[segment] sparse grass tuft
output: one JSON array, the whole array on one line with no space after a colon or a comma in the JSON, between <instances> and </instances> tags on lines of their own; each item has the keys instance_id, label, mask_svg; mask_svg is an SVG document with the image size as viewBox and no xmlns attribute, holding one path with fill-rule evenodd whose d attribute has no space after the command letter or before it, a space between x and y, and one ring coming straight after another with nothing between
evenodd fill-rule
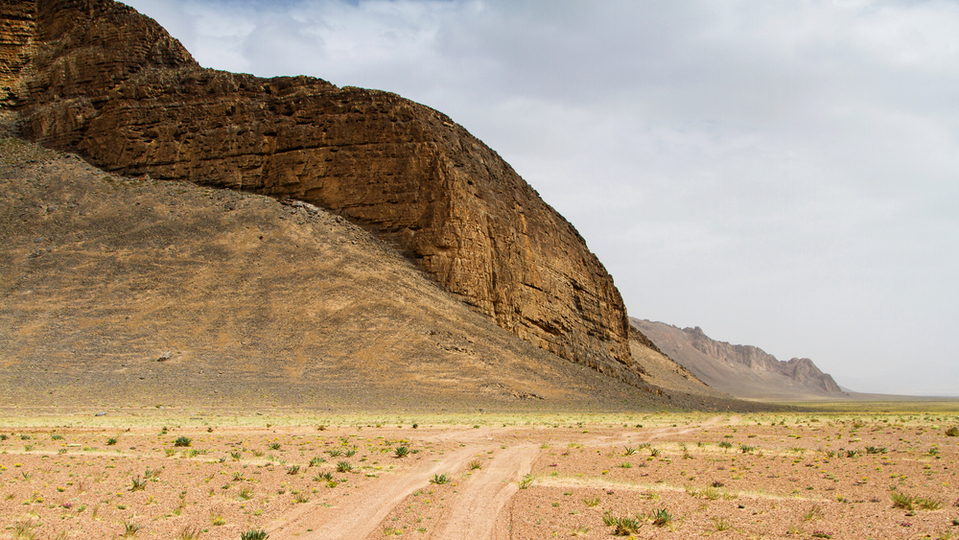
<instances>
[{"instance_id":1,"label":"sparse grass tuft","mask_svg":"<svg viewBox=\"0 0 959 540\"><path fill-rule=\"evenodd\" d=\"M445 474L434 474L434 476L430 479L430 483L438 485L446 484L450 482L449 476Z\"/></svg>"},{"instance_id":2,"label":"sparse grass tuft","mask_svg":"<svg viewBox=\"0 0 959 540\"><path fill-rule=\"evenodd\" d=\"M339 461L336 466L336 471L342 473L350 472L352 470L352 466L349 462L345 461Z\"/></svg>"},{"instance_id":3,"label":"sparse grass tuft","mask_svg":"<svg viewBox=\"0 0 959 540\"><path fill-rule=\"evenodd\" d=\"M904 509L908 511L915 511L919 509L928 510L936 510L943 507L943 503L941 500L907 495L899 492L894 491L889 494L893 502L893 507Z\"/></svg>"},{"instance_id":4,"label":"sparse grass tuft","mask_svg":"<svg viewBox=\"0 0 959 540\"><path fill-rule=\"evenodd\" d=\"M326 471L328 472L321 473L314 476L313 480L319 482L324 481L328 482L333 480L333 476L332 472Z\"/></svg>"},{"instance_id":5,"label":"sparse grass tuft","mask_svg":"<svg viewBox=\"0 0 959 540\"><path fill-rule=\"evenodd\" d=\"M122 536L126 538L131 538L136 536L140 529L140 527L138 524L131 522L124 522L124 531Z\"/></svg>"},{"instance_id":6,"label":"sparse grass tuft","mask_svg":"<svg viewBox=\"0 0 959 540\"><path fill-rule=\"evenodd\" d=\"M201 532L200 528L193 526L187 525L180 530L174 540L198 540L200 536Z\"/></svg>"},{"instance_id":7,"label":"sparse grass tuft","mask_svg":"<svg viewBox=\"0 0 959 540\"><path fill-rule=\"evenodd\" d=\"M806 521L811 521L816 519L820 519L823 515L822 510L818 505L813 505L810 510L803 515L803 519Z\"/></svg>"},{"instance_id":8,"label":"sparse grass tuft","mask_svg":"<svg viewBox=\"0 0 959 540\"><path fill-rule=\"evenodd\" d=\"M709 486L698 490L690 489L686 490L691 496L709 500L717 500L727 498L733 498L728 494L712 486Z\"/></svg>"},{"instance_id":9,"label":"sparse grass tuft","mask_svg":"<svg viewBox=\"0 0 959 540\"><path fill-rule=\"evenodd\" d=\"M263 530L249 530L241 534L241 540L267 540L270 536Z\"/></svg>"},{"instance_id":10,"label":"sparse grass tuft","mask_svg":"<svg viewBox=\"0 0 959 540\"><path fill-rule=\"evenodd\" d=\"M641 526L641 521L635 518L626 516L620 517L613 516L611 512L606 512L603 516L603 521L605 525L614 527L613 535L618 536L630 536L637 533Z\"/></svg>"},{"instance_id":11,"label":"sparse grass tuft","mask_svg":"<svg viewBox=\"0 0 959 540\"><path fill-rule=\"evenodd\" d=\"M729 521L722 518L713 518L714 524L716 531L722 531L729 530L731 527Z\"/></svg>"},{"instance_id":12,"label":"sparse grass tuft","mask_svg":"<svg viewBox=\"0 0 959 540\"><path fill-rule=\"evenodd\" d=\"M192 443L191 439L185 436L180 436L175 440L174 445L176 447L190 447Z\"/></svg>"},{"instance_id":13,"label":"sparse grass tuft","mask_svg":"<svg viewBox=\"0 0 959 540\"><path fill-rule=\"evenodd\" d=\"M13 525L13 536L14 540L37 540L38 537L34 531L36 525L29 521L21 521Z\"/></svg>"},{"instance_id":14,"label":"sparse grass tuft","mask_svg":"<svg viewBox=\"0 0 959 540\"><path fill-rule=\"evenodd\" d=\"M671 524L673 520L673 516L664 508L655 511L653 515L653 525L659 527L663 527L667 526Z\"/></svg>"},{"instance_id":15,"label":"sparse grass tuft","mask_svg":"<svg viewBox=\"0 0 959 540\"><path fill-rule=\"evenodd\" d=\"M409 448L405 446L400 446L394 449L394 451L395 457L400 458L406 457L409 453Z\"/></svg>"}]
</instances>

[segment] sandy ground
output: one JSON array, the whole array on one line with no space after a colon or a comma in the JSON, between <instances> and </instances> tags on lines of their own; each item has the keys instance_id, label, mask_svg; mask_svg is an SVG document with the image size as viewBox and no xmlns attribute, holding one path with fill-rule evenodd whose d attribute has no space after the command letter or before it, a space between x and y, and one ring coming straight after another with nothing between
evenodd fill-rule
<instances>
[{"instance_id":1,"label":"sandy ground","mask_svg":"<svg viewBox=\"0 0 959 540\"><path fill-rule=\"evenodd\" d=\"M9 422L0 429L0 538L30 539L105 538L175 539L235 539L254 529L266 531L271 539L370 539L396 535L427 539L534 539L556 537L607 538L619 533L636 538L959 538L959 439L945 433L959 422L958 416L924 414L840 415L806 414L723 416L690 414L640 415L580 421L551 416L486 418L469 425L440 422L418 425L352 420L321 425L273 425L265 418L248 425L218 425L214 420L123 427L123 418L89 423Z\"/></svg>"}]
</instances>

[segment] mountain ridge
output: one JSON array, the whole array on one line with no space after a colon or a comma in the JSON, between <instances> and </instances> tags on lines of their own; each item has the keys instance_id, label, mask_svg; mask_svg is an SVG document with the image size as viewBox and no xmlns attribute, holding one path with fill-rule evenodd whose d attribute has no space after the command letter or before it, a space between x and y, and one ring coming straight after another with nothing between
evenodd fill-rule
<instances>
[{"instance_id":1,"label":"mountain ridge","mask_svg":"<svg viewBox=\"0 0 959 540\"><path fill-rule=\"evenodd\" d=\"M739 398L754 399L787 399L844 397L848 396L829 374L822 372L809 358L793 358L787 361L781 361L757 347L748 345L735 345L709 338L700 327L681 328L660 322L630 318L631 325L649 338L671 359L689 370L711 387Z\"/></svg>"}]
</instances>

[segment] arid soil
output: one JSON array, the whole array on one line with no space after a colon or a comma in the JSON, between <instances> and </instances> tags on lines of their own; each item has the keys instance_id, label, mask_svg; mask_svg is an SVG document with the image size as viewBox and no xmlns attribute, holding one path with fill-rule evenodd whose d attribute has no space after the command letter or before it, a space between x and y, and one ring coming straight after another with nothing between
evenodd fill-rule
<instances>
[{"instance_id":1,"label":"arid soil","mask_svg":"<svg viewBox=\"0 0 959 540\"><path fill-rule=\"evenodd\" d=\"M299 418L198 416L138 418L131 416L12 419L0 428L0 539L58 538L235 539L250 531L265 530L271 539L370 539L393 535L427 539L534 539L554 537L606 538L619 533L637 538L959 538L959 438L947 435L959 422L955 414L832 415L819 413L712 416L705 414L643 414L608 416L474 414L446 418Z\"/></svg>"}]
</instances>

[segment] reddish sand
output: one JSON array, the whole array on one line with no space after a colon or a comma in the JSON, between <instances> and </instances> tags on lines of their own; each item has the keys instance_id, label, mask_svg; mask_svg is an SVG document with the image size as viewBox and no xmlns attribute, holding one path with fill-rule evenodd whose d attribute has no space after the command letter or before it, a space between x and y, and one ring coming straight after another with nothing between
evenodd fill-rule
<instances>
[{"instance_id":1,"label":"reddish sand","mask_svg":"<svg viewBox=\"0 0 959 540\"><path fill-rule=\"evenodd\" d=\"M615 533L617 520L637 538L917 538L959 538L959 439L945 433L959 418L926 415L849 417L768 414L743 417L680 416L643 418L643 424L553 423L543 416L527 426L498 421L478 426L378 426L372 423L330 427L182 428L0 428L0 533L0 538L35 539L79 538L236 539L250 530L265 530L271 539L360 539L399 535L428 539L534 539L554 537L608 538ZM893 495L912 498L912 509L894 506ZM174 446L179 437L190 438L190 447ZM396 457L400 446L410 450L406 457Z\"/></svg>"}]
</instances>

